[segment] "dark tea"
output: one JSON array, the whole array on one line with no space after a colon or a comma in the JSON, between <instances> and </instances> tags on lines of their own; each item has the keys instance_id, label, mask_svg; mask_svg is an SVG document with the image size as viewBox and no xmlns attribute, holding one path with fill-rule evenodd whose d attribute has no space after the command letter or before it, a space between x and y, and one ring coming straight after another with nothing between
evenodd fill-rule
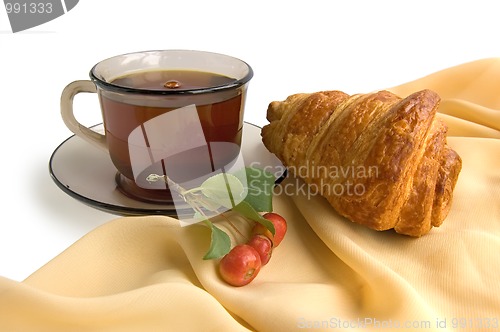
<instances>
[{"instance_id":1,"label":"dark tea","mask_svg":"<svg viewBox=\"0 0 500 332\"><path fill-rule=\"evenodd\" d=\"M134 89L137 94L102 93L100 99L102 108L108 147L112 161L120 171L117 181L124 193L143 199L157 202L167 200L170 194L165 182L151 183L147 181L149 174L166 175L166 163L184 168L183 175L168 175L176 182L188 181L221 168L228 164L238 156L242 133L243 100L241 90L212 90L199 93L191 93L197 89L208 89L229 84L236 80L232 78L208 72L181 70L165 70L163 71L144 71L116 78L110 83L123 87ZM130 149L129 137L133 131L143 126L147 122L161 115L188 105L195 105L196 110L206 143L205 147L199 147L167 156L145 168L138 174L133 170ZM148 91L167 91L162 97L156 96L150 103L148 99ZM218 148L216 159L211 150L212 143L224 149ZM176 145L181 143L174 138L161 144ZM135 89L144 90L143 95ZM148 144L147 135L144 144ZM216 144L220 142L233 144ZM169 95L168 91L176 92Z\"/></svg>"}]
</instances>

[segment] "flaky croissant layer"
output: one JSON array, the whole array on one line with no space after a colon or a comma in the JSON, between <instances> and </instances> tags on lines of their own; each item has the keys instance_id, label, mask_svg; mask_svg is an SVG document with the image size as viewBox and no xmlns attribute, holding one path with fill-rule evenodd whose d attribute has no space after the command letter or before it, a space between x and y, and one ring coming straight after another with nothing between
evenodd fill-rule
<instances>
[{"instance_id":1,"label":"flaky croissant layer","mask_svg":"<svg viewBox=\"0 0 500 332\"><path fill-rule=\"evenodd\" d=\"M414 236L420 236L429 232L432 227L441 225L450 210L453 191L461 169L461 158L446 143L446 125L435 116L441 99L434 91L424 90L412 94L404 99L388 91L364 94L349 95L340 91L327 91L295 94L282 101L271 102L267 111L267 118L270 123L262 128L262 140L267 149L278 157L289 170L323 195L337 212L354 222L379 230L395 229L398 233Z\"/></svg>"}]
</instances>

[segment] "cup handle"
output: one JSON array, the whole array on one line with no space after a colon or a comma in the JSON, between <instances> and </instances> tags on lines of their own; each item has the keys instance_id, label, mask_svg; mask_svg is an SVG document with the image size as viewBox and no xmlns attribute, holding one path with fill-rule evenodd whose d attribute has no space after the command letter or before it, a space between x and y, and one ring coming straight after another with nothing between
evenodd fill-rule
<instances>
[{"instance_id":1,"label":"cup handle","mask_svg":"<svg viewBox=\"0 0 500 332\"><path fill-rule=\"evenodd\" d=\"M103 150L108 151L105 135L100 134L79 123L77 119L75 118L73 110L73 100L76 94L83 92L96 93L97 91L95 84L91 81L87 80L78 80L80 81L75 81L67 85L64 89L61 96L61 115L64 122L68 129L73 132L76 136L80 137L91 144Z\"/></svg>"}]
</instances>

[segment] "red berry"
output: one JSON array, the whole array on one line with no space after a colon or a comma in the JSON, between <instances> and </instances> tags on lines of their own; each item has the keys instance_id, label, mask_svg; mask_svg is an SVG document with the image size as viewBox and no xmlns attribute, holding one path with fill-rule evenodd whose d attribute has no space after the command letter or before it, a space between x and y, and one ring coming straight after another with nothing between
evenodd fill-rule
<instances>
[{"instance_id":1,"label":"red berry","mask_svg":"<svg viewBox=\"0 0 500 332\"><path fill-rule=\"evenodd\" d=\"M273 249L271 240L267 237L263 235L257 234L250 239L250 240L247 244L251 246L259 253L261 261L262 266L266 265L269 261L271 257L272 253L272 249Z\"/></svg>"},{"instance_id":2,"label":"red berry","mask_svg":"<svg viewBox=\"0 0 500 332\"><path fill-rule=\"evenodd\" d=\"M282 241L287 231L287 223L285 219L280 215L276 213L271 212L263 215L263 219L264 218L272 222L275 228L275 232L274 237L272 234L266 227L257 222L252 230L252 235L259 234L264 235L268 237L272 242L274 247L277 247Z\"/></svg>"},{"instance_id":3,"label":"red berry","mask_svg":"<svg viewBox=\"0 0 500 332\"><path fill-rule=\"evenodd\" d=\"M248 284L256 277L260 270L262 265L259 253L251 246L247 244L241 244L236 246L227 254L221 259L219 266L219 271L222 278L229 284L235 286L242 286Z\"/></svg>"},{"instance_id":4,"label":"red berry","mask_svg":"<svg viewBox=\"0 0 500 332\"><path fill-rule=\"evenodd\" d=\"M266 227L259 223L255 223L255 224L252 229L251 234L252 236L257 235L262 235L270 239L274 247L273 238L274 237L273 235Z\"/></svg>"}]
</instances>

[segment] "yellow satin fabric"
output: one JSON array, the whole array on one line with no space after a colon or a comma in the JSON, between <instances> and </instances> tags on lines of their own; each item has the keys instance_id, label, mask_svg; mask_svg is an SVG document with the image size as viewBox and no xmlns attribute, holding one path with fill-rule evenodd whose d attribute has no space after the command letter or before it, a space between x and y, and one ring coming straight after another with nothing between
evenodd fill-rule
<instances>
[{"instance_id":1,"label":"yellow satin fabric","mask_svg":"<svg viewBox=\"0 0 500 332\"><path fill-rule=\"evenodd\" d=\"M200 224L181 228L175 219L155 216L118 218L90 232L23 282L0 278L0 331L286 331L298 330L357 331L494 331L500 328L500 138L500 59L485 59L453 67L389 90L403 96L423 88L433 89L442 96L441 115L449 127L449 144L462 156L463 168L456 187L452 209L442 226L417 239L396 234L392 231L376 232L339 217L322 198L303 195L296 189L300 183L290 178L282 184L282 194L275 196L275 210L287 218L289 225L288 235L252 284L237 289L227 285L217 276L217 262L201 260L208 245L210 232ZM250 227L236 217L241 228ZM242 241L234 233L234 241Z\"/></svg>"}]
</instances>

